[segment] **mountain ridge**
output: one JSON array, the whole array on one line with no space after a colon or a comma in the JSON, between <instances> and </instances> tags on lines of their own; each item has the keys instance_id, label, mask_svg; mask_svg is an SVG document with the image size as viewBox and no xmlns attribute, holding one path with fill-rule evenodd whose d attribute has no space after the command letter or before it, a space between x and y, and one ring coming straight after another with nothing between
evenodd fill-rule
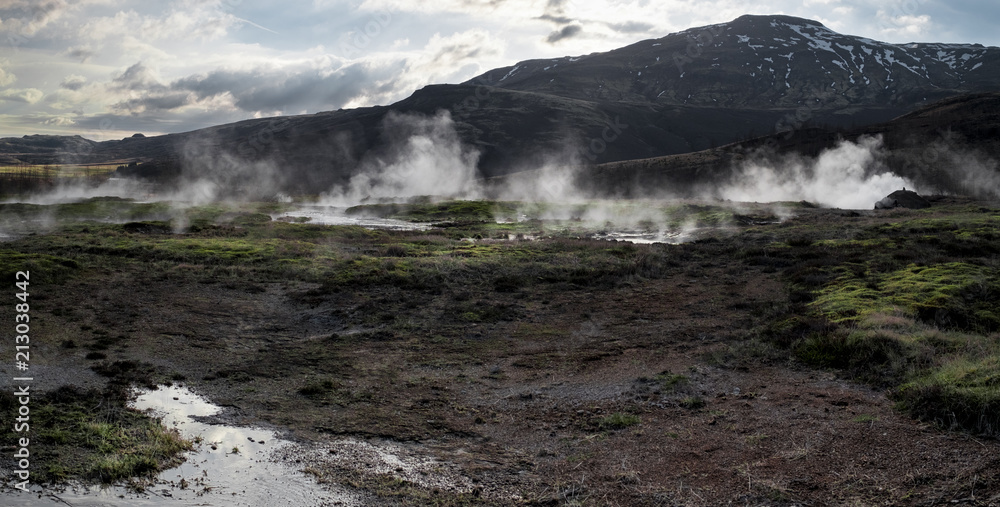
<instances>
[{"instance_id":1,"label":"mountain ridge","mask_svg":"<svg viewBox=\"0 0 1000 507\"><path fill-rule=\"evenodd\" d=\"M365 155L383 150L393 141L384 128L389 113L432 116L445 109L461 143L479 151L478 176L490 178L526 170L542 159L554 157L571 163L602 164L696 152L776 132L790 133L819 126L841 129L882 123L948 97L1000 90L1000 49L974 44L915 43L896 45L835 33L819 22L786 16L742 16L730 22L694 28L601 53L525 62L492 70L463 83L428 85L393 105L248 120L181 133L98 142L71 136L34 136L0 139L0 163L102 163L153 162L143 174L203 174L217 169L199 160L236 160L248 164L265 161L282 168L281 181L291 192L347 183L358 170Z\"/></svg>"},{"instance_id":2,"label":"mountain ridge","mask_svg":"<svg viewBox=\"0 0 1000 507\"><path fill-rule=\"evenodd\" d=\"M469 80L465 84L486 83L499 87L535 91L594 100L623 100L680 105L717 105L729 107L794 107L823 94L830 106L885 105L935 100L953 92L987 91L982 86L996 84L999 75L986 64L1000 62L1000 48L971 44L916 43L894 44L834 32L818 22L795 17L746 15L727 23L694 28L655 39L649 39L603 53L553 59L528 60L489 71ZM819 74L831 77L830 86L809 87L802 79L816 79ZM580 76L601 76L598 82L580 83ZM571 81L568 87L559 80ZM718 100L727 94L728 100Z\"/></svg>"}]
</instances>

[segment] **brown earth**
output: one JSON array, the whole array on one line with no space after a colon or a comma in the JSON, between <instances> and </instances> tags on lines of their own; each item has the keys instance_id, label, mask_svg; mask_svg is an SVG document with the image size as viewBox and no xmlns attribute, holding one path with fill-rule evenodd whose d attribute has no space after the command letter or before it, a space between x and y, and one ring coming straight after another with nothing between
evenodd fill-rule
<instances>
[{"instance_id":1,"label":"brown earth","mask_svg":"<svg viewBox=\"0 0 1000 507\"><path fill-rule=\"evenodd\" d=\"M787 292L774 270L711 256L712 244L677 246L676 266L663 279L631 281L610 289L556 283L507 292L405 290L386 286L357 291L323 292L316 284L259 282L236 279L199 280L184 273L197 267L181 264L164 273L133 266L74 279L48 294L38 288L40 342L33 353L43 382L101 385L84 350L59 347L66 338L85 344L102 336L115 337L106 361L133 360L152 365L156 377L178 380L226 408L229 422L273 425L313 448L342 445L348 440L405 447L410 454L438 460L444 480L428 487L404 479L403 470L371 472L361 463L331 453L308 469L320 479L378 493L387 504L716 505L1000 505L1000 442L937 429L896 412L884 393L796 363L733 357L728 351L771 307L787 303ZM464 323L452 316L456 308L479 308L498 316L492 322ZM803 217L796 226L829 216Z\"/></svg>"}]
</instances>

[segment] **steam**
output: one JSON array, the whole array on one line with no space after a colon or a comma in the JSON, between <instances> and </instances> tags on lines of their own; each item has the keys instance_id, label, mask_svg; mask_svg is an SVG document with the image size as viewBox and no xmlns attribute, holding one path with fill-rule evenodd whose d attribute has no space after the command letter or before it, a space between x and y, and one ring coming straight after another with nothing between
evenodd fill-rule
<instances>
[{"instance_id":1,"label":"steam","mask_svg":"<svg viewBox=\"0 0 1000 507\"><path fill-rule=\"evenodd\" d=\"M449 112L440 110L434 117L390 112L382 122L382 131L385 144L382 151L364 158L347 186L330 190L322 199L325 204L343 206L374 200L404 198L418 196L435 196L451 198L474 199L483 195L477 171L479 151L462 143Z\"/></svg>"},{"instance_id":2,"label":"steam","mask_svg":"<svg viewBox=\"0 0 1000 507\"><path fill-rule=\"evenodd\" d=\"M842 141L835 147L824 151L815 159L796 155L777 157L756 157L738 166L732 180L713 192L721 198L743 202L764 202L805 200L832 207L852 209L869 209L877 201L894 191L906 187L915 190L913 182L889 171L884 162L886 155L880 136L864 136L856 142Z\"/></svg>"},{"instance_id":3,"label":"steam","mask_svg":"<svg viewBox=\"0 0 1000 507\"><path fill-rule=\"evenodd\" d=\"M491 197L502 200L530 202L551 202L568 203L586 201L590 196L578 186L582 166L571 151L561 155L544 157L537 167L515 173L492 185L489 192Z\"/></svg>"},{"instance_id":4,"label":"steam","mask_svg":"<svg viewBox=\"0 0 1000 507\"><path fill-rule=\"evenodd\" d=\"M97 197L142 198L150 196L152 191L151 185L131 179L123 178L110 178L97 185L82 181L73 181L61 180L56 187L41 193L36 193L23 198L9 199L5 202L17 202L29 204L48 205L75 202Z\"/></svg>"},{"instance_id":5,"label":"steam","mask_svg":"<svg viewBox=\"0 0 1000 507\"><path fill-rule=\"evenodd\" d=\"M958 193L984 199L1000 199L1000 163L980 151L957 139L957 135L950 132L942 132L941 137L929 144L925 144L915 153L911 150L902 150L894 155L900 164L908 168L922 188L941 193Z\"/></svg>"},{"instance_id":6,"label":"steam","mask_svg":"<svg viewBox=\"0 0 1000 507\"><path fill-rule=\"evenodd\" d=\"M249 160L221 149L215 139L208 137L190 141L183 146L181 163L182 171L180 182L157 199L183 203L187 205L202 205L222 200L245 201L274 200L282 186L284 178L278 164L268 159Z\"/></svg>"}]
</instances>

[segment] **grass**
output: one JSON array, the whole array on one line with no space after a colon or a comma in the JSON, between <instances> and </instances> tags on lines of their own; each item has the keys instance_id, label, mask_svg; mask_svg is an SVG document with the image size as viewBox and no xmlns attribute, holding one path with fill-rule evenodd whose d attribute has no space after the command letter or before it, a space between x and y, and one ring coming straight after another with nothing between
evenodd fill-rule
<instances>
[{"instance_id":1,"label":"grass","mask_svg":"<svg viewBox=\"0 0 1000 507\"><path fill-rule=\"evenodd\" d=\"M690 380L687 376L679 374L675 374L665 371L656 376L656 380L660 381L663 388L671 391L682 385L686 384Z\"/></svg>"},{"instance_id":2,"label":"grass","mask_svg":"<svg viewBox=\"0 0 1000 507\"><path fill-rule=\"evenodd\" d=\"M959 428L990 435L1000 435L1000 273L996 255L1000 248L1000 236L996 235L997 210L956 208L943 213L948 217L927 217L927 212L913 212L895 221L860 229L849 238L812 241L792 240L793 251L773 250L769 253L779 260L795 304L774 315L762 328L761 335L786 348L801 362L821 367L843 369L857 379L890 390L900 409L948 428Z\"/></svg>"},{"instance_id":3,"label":"grass","mask_svg":"<svg viewBox=\"0 0 1000 507\"><path fill-rule=\"evenodd\" d=\"M25 174L36 177L59 177L64 178L87 177L105 176L110 173L115 171L118 166L114 164L67 164L63 165L0 165L0 175L19 174Z\"/></svg>"},{"instance_id":4,"label":"grass","mask_svg":"<svg viewBox=\"0 0 1000 507\"><path fill-rule=\"evenodd\" d=\"M454 507L474 505L486 505L490 503L480 497L481 489L477 488L471 492L460 492L444 491L437 488L429 489L408 480L398 478L388 474L378 474L371 478L361 479L348 479L343 482L348 486L368 491L380 498L392 501L401 502L405 505L423 505L441 507Z\"/></svg>"},{"instance_id":5,"label":"grass","mask_svg":"<svg viewBox=\"0 0 1000 507\"><path fill-rule=\"evenodd\" d=\"M599 428L603 430L618 430L623 429L640 424L641 420L639 416L621 412L616 412L602 418L598 422Z\"/></svg>"},{"instance_id":6,"label":"grass","mask_svg":"<svg viewBox=\"0 0 1000 507\"><path fill-rule=\"evenodd\" d=\"M83 478L110 484L133 478L150 478L160 471L180 463L182 452L192 449L192 443L184 439L174 430L168 430L158 420L126 407L121 391L85 391L67 386L50 393L32 396L31 429L32 442L39 442L32 449L33 481L41 483L59 482L71 478ZM4 410L15 410L17 401L5 392L0 398L0 404ZM13 432L11 427L5 427L1 439L9 445L22 435Z\"/></svg>"},{"instance_id":7,"label":"grass","mask_svg":"<svg viewBox=\"0 0 1000 507\"><path fill-rule=\"evenodd\" d=\"M681 407L687 409L692 410L696 410L704 407L706 403L702 397L698 396L686 396L678 402Z\"/></svg>"}]
</instances>

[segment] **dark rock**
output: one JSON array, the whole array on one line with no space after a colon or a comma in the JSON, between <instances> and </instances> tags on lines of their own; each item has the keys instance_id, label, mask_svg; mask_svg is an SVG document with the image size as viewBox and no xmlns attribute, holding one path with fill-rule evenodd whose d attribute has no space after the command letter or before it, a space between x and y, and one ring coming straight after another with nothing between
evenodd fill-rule
<instances>
[{"instance_id":1,"label":"dark rock","mask_svg":"<svg viewBox=\"0 0 1000 507\"><path fill-rule=\"evenodd\" d=\"M893 192L881 200L875 203L874 209L890 209L900 207L911 209L923 209L932 206L928 201L915 192L903 189Z\"/></svg>"}]
</instances>

